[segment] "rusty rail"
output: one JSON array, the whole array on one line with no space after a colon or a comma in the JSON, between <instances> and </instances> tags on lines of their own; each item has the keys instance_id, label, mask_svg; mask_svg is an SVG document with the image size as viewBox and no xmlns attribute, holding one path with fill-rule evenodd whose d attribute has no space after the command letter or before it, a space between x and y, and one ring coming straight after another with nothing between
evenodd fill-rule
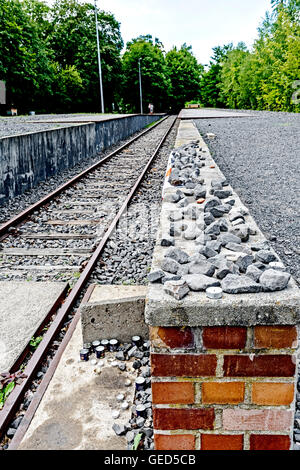
<instances>
[{"instance_id":1,"label":"rusty rail","mask_svg":"<svg viewBox=\"0 0 300 470\"><path fill-rule=\"evenodd\" d=\"M15 414L33 378L45 356L66 318L71 311L87 283L94 268L108 240L113 232L149 168L176 122L177 117L175 117L154 151L120 209L108 228L85 268L63 304L58 311L56 317L45 334L41 342L28 363L24 372L27 376L20 385L17 385L7 399L3 408L0 412L0 438L2 438ZM11 441L9 446L9 450L16 449L24 436L43 395L54 373L61 356L72 334L79 319L79 312L77 311L60 346L59 347L33 398L31 403L24 416L23 420ZM107 159L127 146L146 132L144 132L105 158ZM49 194L41 204L32 206L28 209L32 212L43 204L51 198ZM93 168L93 169L105 160L100 160L102 161L77 176L81 177ZM71 183L69 182L58 188L59 192L68 187ZM57 190L50 194L57 194ZM149 129L152 129L157 123ZM74 178L70 181L74 182Z\"/></svg>"},{"instance_id":2,"label":"rusty rail","mask_svg":"<svg viewBox=\"0 0 300 470\"><path fill-rule=\"evenodd\" d=\"M118 148L96 163L84 170L80 173L60 186L40 200L27 208L0 226L0 241L7 236L8 229L15 228L32 214L32 213L52 200L65 190L77 182L82 178L100 166L109 159L130 145L144 135L166 120L170 116L166 116L148 128L138 135L134 137L129 141Z\"/></svg>"}]
</instances>

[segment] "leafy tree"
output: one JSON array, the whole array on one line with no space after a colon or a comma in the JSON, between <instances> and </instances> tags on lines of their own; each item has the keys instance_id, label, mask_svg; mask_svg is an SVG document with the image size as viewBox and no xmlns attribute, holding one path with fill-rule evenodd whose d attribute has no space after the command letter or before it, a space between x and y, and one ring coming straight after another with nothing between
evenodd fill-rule
<instances>
[{"instance_id":1,"label":"leafy tree","mask_svg":"<svg viewBox=\"0 0 300 470\"><path fill-rule=\"evenodd\" d=\"M220 83L221 77L222 65L229 51L232 50L233 46L231 43L222 47L218 46L213 49L213 55L210 62L208 70L203 73L200 86L201 88L201 101L205 106L216 107L221 107L226 106L220 97Z\"/></svg>"},{"instance_id":2,"label":"leafy tree","mask_svg":"<svg viewBox=\"0 0 300 470\"><path fill-rule=\"evenodd\" d=\"M210 68L204 75L202 81L202 87L205 104L209 105L218 106L223 102L225 107L240 108L264 109L276 111L300 111L300 105L293 97L299 79L300 61L300 0L289 0L277 1L273 0L273 13L267 13L264 20L258 29L259 36L253 45L253 49L250 53L242 42L236 48L230 47L220 56L220 50L217 51L217 59L212 60Z\"/></svg>"},{"instance_id":3,"label":"leafy tree","mask_svg":"<svg viewBox=\"0 0 300 470\"><path fill-rule=\"evenodd\" d=\"M43 107L47 100L47 96L51 91L51 57L41 32L41 28L35 20L34 15L36 8L40 8L40 18L45 17L49 10L46 5L41 2L26 0L25 4L18 0L0 0L0 79L6 81L7 89L7 100L8 104L17 106L19 109L28 110L36 105ZM27 13L30 8L32 14Z\"/></svg>"},{"instance_id":4,"label":"leafy tree","mask_svg":"<svg viewBox=\"0 0 300 470\"><path fill-rule=\"evenodd\" d=\"M162 43L157 39L153 42L151 35L138 37L127 43L125 52L123 56L123 91L124 103L128 105L123 109L132 112L140 112L139 77L139 60L140 58L143 104L143 111L148 112L147 107L150 102L154 105L154 110L158 112L166 109L168 105L168 97L170 93L170 87L171 85L167 70Z\"/></svg>"},{"instance_id":5,"label":"leafy tree","mask_svg":"<svg viewBox=\"0 0 300 470\"><path fill-rule=\"evenodd\" d=\"M52 92L54 98L54 102L50 107L57 112L60 110L66 112L74 110L74 102L77 103L80 97L80 95L83 89L83 85L82 80L75 66L69 66L67 65L63 68L56 62L52 64L53 76Z\"/></svg>"},{"instance_id":6,"label":"leafy tree","mask_svg":"<svg viewBox=\"0 0 300 470\"><path fill-rule=\"evenodd\" d=\"M185 102L195 99L199 99L200 95L200 84L201 74L205 68L198 63L192 52L192 47L185 44L184 43L179 50L174 46L166 55L167 72L171 82L170 94L169 99L172 110L178 110L184 107Z\"/></svg>"},{"instance_id":7,"label":"leafy tree","mask_svg":"<svg viewBox=\"0 0 300 470\"><path fill-rule=\"evenodd\" d=\"M264 109L268 109L278 111L299 111L299 107L291 102L293 91L292 83L299 79L300 61L300 43L299 39L300 35L300 23L292 21L289 12L285 9L281 9L273 25L271 32L261 37L259 41L255 44L254 53L258 58L260 65L264 72L261 79L260 86L261 94L260 99Z\"/></svg>"},{"instance_id":8,"label":"leafy tree","mask_svg":"<svg viewBox=\"0 0 300 470\"><path fill-rule=\"evenodd\" d=\"M100 109L98 63L94 7L91 3L80 4L78 0L56 0L51 11L51 22L52 26L49 38L49 43L54 55L54 60L65 72L72 71L73 79L75 70L82 85L74 97L74 110L95 111ZM120 32L120 25L112 14L101 11L98 14L100 48L101 52L101 64L103 81L104 101L106 110L112 110L112 103L117 100L120 89L121 60L120 55L123 44Z\"/></svg>"},{"instance_id":9,"label":"leafy tree","mask_svg":"<svg viewBox=\"0 0 300 470\"><path fill-rule=\"evenodd\" d=\"M271 4L275 12L278 13L283 10L294 20L299 19L300 4L300 0L271 0Z\"/></svg>"},{"instance_id":10,"label":"leafy tree","mask_svg":"<svg viewBox=\"0 0 300 470\"><path fill-rule=\"evenodd\" d=\"M220 74L221 81L220 86L220 96L227 107L234 108L247 108L251 107L251 103L248 89L243 87L241 82L242 70L245 71L245 63L250 54L244 43L240 43L237 47L228 52Z\"/></svg>"},{"instance_id":11,"label":"leafy tree","mask_svg":"<svg viewBox=\"0 0 300 470\"><path fill-rule=\"evenodd\" d=\"M100 44L103 79L104 98L107 112L112 109L112 103L120 111L140 112L139 81L139 58L141 62L143 98L143 106L146 113L148 102L153 103L156 111L177 110L187 101L198 100L205 106L262 109L300 112L300 104L293 97L299 82L300 58L300 0L271 0L272 11L268 12L258 30L258 37L249 52L243 43L215 47L209 65L204 67L197 62L190 47L185 44L179 49L173 47L167 54L160 40L149 35L141 36L127 43L126 52L121 56L123 45L119 23L111 13L98 11ZM9 105L15 104L20 113L33 109L45 112L100 111L98 64L94 4L82 3L78 0L56 0L52 8L43 0L0 0L0 80L5 80L7 85L7 100Z\"/></svg>"}]
</instances>

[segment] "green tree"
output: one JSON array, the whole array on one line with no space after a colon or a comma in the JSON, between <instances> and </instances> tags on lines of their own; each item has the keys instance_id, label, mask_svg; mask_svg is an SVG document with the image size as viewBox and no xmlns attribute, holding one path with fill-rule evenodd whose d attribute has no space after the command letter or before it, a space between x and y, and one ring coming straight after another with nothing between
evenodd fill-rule
<instances>
[{"instance_id":1,"label":"green tree","mask_svg":"<svg viewBox=\"0 0 300 470\"><path fill-rule=\"evenodd\" d=\"M211 63L211 67L203 81L205 86L208 81L208 88L203 88L204 96L215 97L209 87L213 82L215 91L219 89L220 93L215 100L207 100L209 104L218 105L217 100L223 101L224 105L233 108L243 108L262 109L277 111L300 111L300 105L294 94L298 86L300 65L300 0L273 1L273 13L267 12L265 18L258 29L259 37L255 42L250 53L242 42L236 47L226 51L221 60ZM214 74L213 64L219 65L218 74ZM210 77L215 76L215 84Z\"/></svg>"},{"instance_id":2,"label":"green tree","mask_svg":"<svg viewBox=\"0 0 300 470\"><path fill-rule=\"evenodd\" d=\"M260 85L261 95L260 99L264 108L276 111L300 111L299 106L292 103L293 83L299 79L300 61L300 23L291 19L290 12L283 8L278 13L276 20L273 25L272 30L260 38L260 40L255 44L254 53L257 55L264 72Z\"/></svg>"},{"instance_id":3,"label":"green tree","mask_svg":"<svg viewBox=\"0 0 300 470\"><path fill-rule=\"evenodd\" d=\"M7 91L7 101L8 105L14 104L19 110L27 111L35 106L44 107L47 100L47 96L51 93L51 82L52 78L51 69L51 58L39 25L36 21L34 16L39 8L39 17L45 19L49 9L43 2L38 2L35 0L27 0L23 3L18 0L0 0L0 79L6 81Z\"/></svg>"},{"instance_id":4,"label":"green tree","mask_svg":"<svg viewBox=\"0 0 300 470\"><path fill-rule=\"evenodd\" d=\"M278 14L280 11L285 10L285 11L290 17L294 21L298 18L299 21L300 1L300 0L271 0L271 4L273 8L274 11Z\"/></svg>"},{"instance_id":5,"label":"green tree","mask_svg":"<svg viewBox=\"0 0 300 470\"><path fill-rule=\"evenodd\" d=\"M192 47L185 44L184 43L178 51L176 47L173 47L166 55L166 59L167 71L171 84L169 100L172 110L177 111L184 107L185 101L196 100L200 99L200 83L201 75L204 69L204 67L198 63L192 52Z\"/></svg>"},{"instance_id":6,"label":"green tree","mask_svg":"<svg viewBox=\"0 0 300 470\"><path fill-rule=\"evenodd\" d=\"M213 49L213 55L210 62L208 70L203 73L200 85L201 91L201 101L205 106L216 107L224 107L225 105L220 96L220 86L222 66L228 53L234 47L231 43L222 47L218 46Z\"/></svg>"},{"instance_id":7,"label":"green tree","mask_svg":"<svg viewBox=\"0 0 300 470\"><path fill-rule=\"evenodd\" d=\"M151 35L138 37L127 43L125 52L122 59L123 65L123 94L124 110L132 112L140 112L139 77L139 58L141 65L143 108L144 112L148 112L147 107L149 103L153 103L155 112L166 110L168 106L168 100L171 85L167 70L162 43L157 38L153 41Z\"/></svg>"},{"instance_id":8,"label":"green tree","mask_svg":"<svg viewBox=\"0 0 300 470\"><path fill-rule=\"evenodd\" d=\"M82 80L75 66L70 66L66 65L63 69L56 61L52 66L53 75L52 92L54 98L54 102L50 107L55 110L55 112L61 111L68 112L74 110L74 102L77 104L81 93L83 89L83 85Z\"/></svg>"},{"instance_id":9,"label":"green tree","mask_svg":"<svg viewBox=\"0 0 300 470\"><path fill-rule=\"evenodd\" d=\"M225 104L227 106L231 108L251 108L251 102L249 94L249 90L245 86L245 75L243 76L244 80L242 84L242 70L245 71L245 63L250 54L244 43L239 43L237 47L228 52L220 73L220 98Z\"/></svg>"},{"instance_id":10,"label":"green tree","mask_svg":"<svg viewBox=\"0 0 300 470\"><path fill-rule=\"evenodd\" d=\"M51 22L52 26L49 36L49 45L53 52L54 60L66 72L72 70L73 79L76 70L81 85L73 98L74 102L73 109L79 111L100 111L99 80L96 37L95 16L94 6L90 3L80 4L78 0L56 0L51 11ZM112 111L112 104L118 100L120 89L121 59L120 54L123 44L120 32L120 25L112 14L102 11L98 12L99 34L105 110Z\"/></svg>"}]
</instances>

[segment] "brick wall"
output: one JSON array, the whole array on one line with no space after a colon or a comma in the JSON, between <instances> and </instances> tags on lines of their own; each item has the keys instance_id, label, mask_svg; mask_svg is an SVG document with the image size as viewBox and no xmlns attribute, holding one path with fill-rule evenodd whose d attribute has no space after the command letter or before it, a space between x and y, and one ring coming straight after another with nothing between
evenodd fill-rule
<instances>
[{"instance_id":1,"label":"brick wall","mask_svg":"<svg viewBox=\"0 0 300 470\"><path fill-rule=\"evenodd\" d=\"M252 327L165 327L150 327L153 407L153 415L156 450L289 450L292 445L292 440L296 379L296 364L297 330L296 326L254 326Z\"/></svg>"}]
</instances>

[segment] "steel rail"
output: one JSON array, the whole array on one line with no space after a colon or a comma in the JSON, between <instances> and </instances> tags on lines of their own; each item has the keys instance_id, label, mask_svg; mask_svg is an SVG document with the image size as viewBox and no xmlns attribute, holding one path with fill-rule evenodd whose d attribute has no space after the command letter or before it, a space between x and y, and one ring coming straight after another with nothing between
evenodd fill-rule
<instances>
[{"instance_id":1,"label":"steel rail","mask_svg":"<svg viewBox=\"0 0 300 470\"><path fill-rule=\"evenodd\" d=\"M41 207L45 205L65 190L77 182L82 178L95 169L100 166L109 159L114 156L133 143L141 137L147 133L166 120L170 116L166 116L157 122L156 122L151 126L138 135L134 137L129 141L118 148L96 163L81 172L77 175L61 185L53 191L45 196L41 199L18 214L0 226L0 237L5 238L3 237L8 235L8 230L12 228L16 228L21 222L29 217L33 212L37 210Z\"/></svg>"},{"instance_id":2,"label":"steel rail","mask_svg":"<svg viewBox=\"0 0 300 470\"><path fill-rule=\"evenodd\" d=\"M71 290L65 301L58 311L56 317L45 334L41 342L28 363L24 371L26 377L20 385L16 385L14 389L8 397L0 414L0 438L2 438L9 424L14 417L18 407L30 385L29 385L38 369L67 316L72 310L82 291L87 283L94 268L106 244L116 227L118 222L122 216L149 168L176 122L177 117L175 117L143 169L127 197L105 233L98 246L91 257L76 283ZM27 429L43 395L55 371L57 365L64 349L67 343L63 340L70 337L69 330L74 331L75 326L78 321L79 316L79 312L77 311L67 331L67 332L39 386L28 409L25 414L20 426L20 431L15 434L10 443L9 450L14 449L17 442L19 444Z\"/></svg>"}]
</instances>

